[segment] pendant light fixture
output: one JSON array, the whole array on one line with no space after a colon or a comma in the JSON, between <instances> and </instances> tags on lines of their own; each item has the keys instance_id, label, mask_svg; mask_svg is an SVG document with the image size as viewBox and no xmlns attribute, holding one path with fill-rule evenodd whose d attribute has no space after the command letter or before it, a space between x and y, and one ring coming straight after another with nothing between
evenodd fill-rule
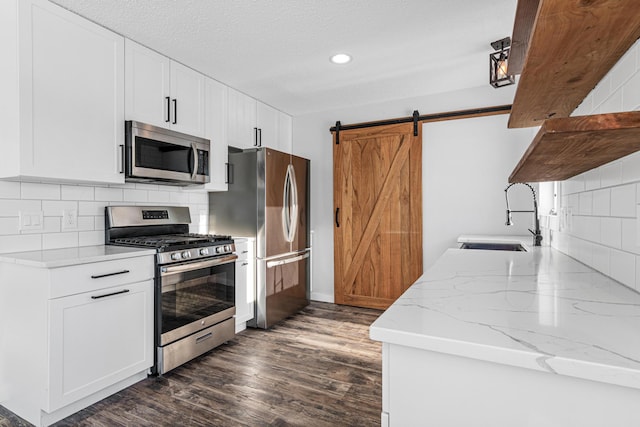
<instances>
[{"instance_id":1,"label":"pendant light fixture","mask_svg":"<svg viewBox=\"0 0 640 427\"><path fill-rule=\"evenodd\" d=\"M496 51L490 54L490 83L494 88L498 88L516 83L514 75L508 75L508 60L510 49L510 44L511 40L509 36L491 43L491 47Z\"/></svg>"}]
</instances>

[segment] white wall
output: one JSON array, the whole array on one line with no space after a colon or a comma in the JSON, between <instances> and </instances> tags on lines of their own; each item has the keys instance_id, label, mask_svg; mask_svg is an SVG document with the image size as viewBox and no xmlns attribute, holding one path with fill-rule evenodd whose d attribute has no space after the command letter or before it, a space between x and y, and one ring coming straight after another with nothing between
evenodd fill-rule
<instances>
[{"instance_id":1,"label":"white wall","mask_svg":"<svg viewBox=\"0 0 640 427\"><path fill-rule=\"evenodd\" d=\"M533 214L513 214L514 227L506 227L506 203L504 190L508 184L508 177L530 143L533 135L530 129L507 129L508 115L493 116L423 124L423 214L424 218L423 243L425 272L446 249L455 246L457 237L461 234L510 234L529 235L527 228L533 228ZM533 195L527 187L518 185L509 190L510 209L519 210L533 210Z\"/></svg>"},{"instance_id":2,"label":"white wall","mask_svg":"<svg viewBox=\"0 0 640 427\"><path fill-rule=\"evenodd\" d=\"M104 244L104 207L108 205L168 205L189 206L192 219L192 223L190 228L192 232L207 232L208 204L207 192L202 191L186 191L180 187L159 185L137 184L98 186L43 183L0 181L0 253L83 246ZM19 231L19 215L20 211L32 213L42 211L44 216L43 230L33 231ZM61 230L62 210L76 210L78 214L78 230Z\"/></svg>"},{"instance_id":3,"label":"white wall","mask_svg":"<svg viewBox=\"0 0 640 427\"><path fill-rule=\"evenodd\" d=\"M640 151L572 178L561 183L561 204L558 218L550 218L552 245L572 257L633 289L640 291L640 198ZM584 115L613 112L640 110L640 42L630 49L585 99L572 115Z\"/></svg>"},{"instance_id":4,"label":"white wall","mask_svg":"<svg viewBox=\"0 0 640 427\"><path fill-rule=\"evenodd\" d=\"M294 153L311 159L311 224L313 232L313 280L312 299L333 302L333 168L332 159L333 153L332 136L328 129L338 120L346 124L408 116L416 109L422 114L434 113L507 104L512 103L515 85L495 90L487 84L485 87L445 93L424 97L398 100L364 106L355 106L344 109L293 117ZM515 165L514 152L521 149L520 136L514 136L526 131L506 131L505 116L501 119L470 119L466 127L457 120L443 122L437 131L442 135L447 135L447 129L454 133L456 128L461 127L459 145L443 146L442 158L436 159L440 166L450 171L455 167L462 149L476 150L487 143L500 159L493 162L491 171L501 176L501 182L497 183L496 175L492 173L490 180L485 169L481 174L470 171L466 177L474 187L486 181L487 191L495 190L496 198L502 198L500 202L492 200L478 200L474 209L489 212L484 220L464 230L475 233L489 233L499 228L504 221L504 191L509 173ZM426 221L442 208L436 204L425 204L424 215ZM440 248L454 236L461 234L456 230L449 230L447 236L438 237ZM425 139L423 149L432 141ZM483 153L483 158L490 159L491 155ZM425 193L422 197L426 200L431 196ZM426 162L423 166L423 173L427 172ZM457 193L460 189L453 189L453 193ZM512 231L505 227L504 232ZM445 184L437 178L440 185ZM504 150L498 148L504 144ZM511 146L512 142L519 147Z\"/></svg>"}]
</instances>

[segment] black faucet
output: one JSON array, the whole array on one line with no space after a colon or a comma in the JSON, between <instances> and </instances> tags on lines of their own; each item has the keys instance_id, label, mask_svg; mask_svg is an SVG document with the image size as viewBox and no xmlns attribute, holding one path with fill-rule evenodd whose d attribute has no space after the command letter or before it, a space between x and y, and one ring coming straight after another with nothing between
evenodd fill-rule
<instances>
[{"instance_id":1,"label":"black faucet","mask_svg":"<svg viewBox=\"0 0 640 427\"><path fill-rule=\"evenodd\" d=\"M534 213L534 223L535 231L528 228L528 231L532 233L534 237L533 238L534 246L541 246L541 242L543 238L540 230L538 214L537 201L536 194L534 188L530 184L526 183L512 183L505 188L505 194L507 210L506 209L507 219L505 225L509 226L513 225L512 217L512 213ZM525 185L532 191L533 195L533 210L509 210L508 191L509 189L516 184Z\"/></svg>"}]
</instances>

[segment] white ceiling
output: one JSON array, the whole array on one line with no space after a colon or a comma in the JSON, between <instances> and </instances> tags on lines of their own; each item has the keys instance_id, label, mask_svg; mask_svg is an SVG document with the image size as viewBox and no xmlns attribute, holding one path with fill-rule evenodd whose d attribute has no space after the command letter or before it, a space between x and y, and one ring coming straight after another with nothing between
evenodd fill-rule
<instances>
[{"instance_id":1,"label":"white ceiling","mask_svg":"<svg viewBox=\"0 0 640 427\"><path fill-rule=\"evenodd\" d=\"M511 34L517 0L51 0L63 6L289 114L295 115L488 85L488 55L492 50L489 43ZM329 57L336 52L349 52L354 58L350 64L340 66L329 63Z\"/></svg>"}]
</instances>

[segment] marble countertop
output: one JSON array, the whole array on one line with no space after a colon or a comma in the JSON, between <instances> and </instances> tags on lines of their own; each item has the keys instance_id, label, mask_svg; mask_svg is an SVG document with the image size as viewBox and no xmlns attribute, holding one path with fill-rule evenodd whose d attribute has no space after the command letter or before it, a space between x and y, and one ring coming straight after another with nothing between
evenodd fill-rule
<instances>
[{"instance_id":1,"label":"marble countertop","mask_svg":"<svg viewBox=\"0 0 640 427\"><path fill-rule=\"evenodd\" d=\"M0 262L14 263L41 268L53 268L112 260L138 256L153 255L157 252L153 249L126 247L106 245L98 245L94 246L86 246L70 248L43 250L0 254Z\"/></svg>"},{"instance_id":2,"label":"marble countertop","mask_svg":"<svg viewBox=\"0 0 640 427\"><path fill-rule=\"evenodd\" d=\"M640 389L640 295L609 278L549 247L531 248L526 252L450 249L388 309L370 327L370 336L374 340L556 374L570 376Z\"/></svg>"}]
</instances>

